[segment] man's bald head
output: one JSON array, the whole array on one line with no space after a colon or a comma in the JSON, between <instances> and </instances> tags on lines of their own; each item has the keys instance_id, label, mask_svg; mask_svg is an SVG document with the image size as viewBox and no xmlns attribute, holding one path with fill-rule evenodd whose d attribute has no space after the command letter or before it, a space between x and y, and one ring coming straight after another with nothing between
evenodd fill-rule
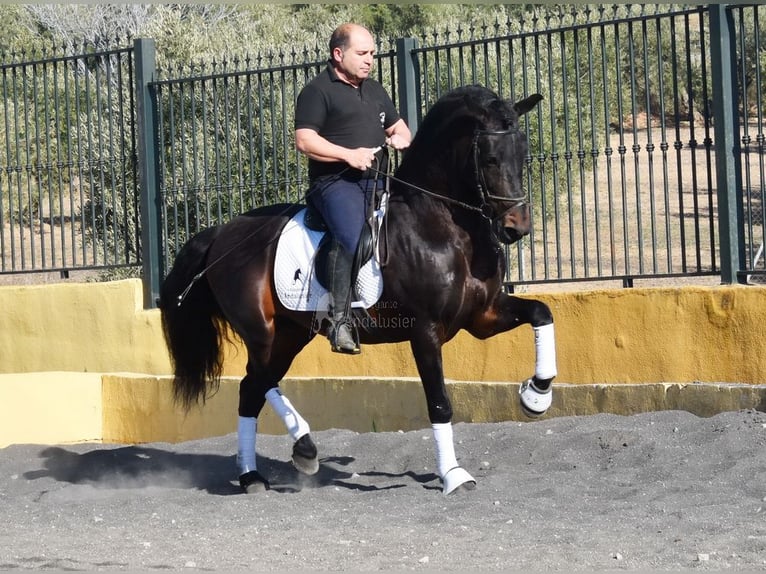
<instances>
[{"instance_id":1,"label":"man's bald head","mask_svg":"<svg viewBox=\"0 0 766 574\"><path fill-rule=\"evenodd\" d=\"M330 56L332 57L336 48L340 48L342 52L349 48L353 36L364 36L373 37L367 29L360 25L348 22L337 27L333 32L330 38L329 43Z\"/></svg>"}]
</instances>

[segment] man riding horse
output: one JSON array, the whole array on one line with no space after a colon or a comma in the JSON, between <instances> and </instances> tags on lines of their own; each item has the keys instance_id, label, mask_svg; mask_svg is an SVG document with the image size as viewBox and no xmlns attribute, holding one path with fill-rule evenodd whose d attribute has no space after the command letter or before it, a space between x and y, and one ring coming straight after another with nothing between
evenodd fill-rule
<instances>
[{"instance_id":1,"label":"man riding horse","mask_svg":"<svg viewBox=\"0 0 766 574\"><path fill-rule=\"evenodd\" d=\"M295 113L295 136L297 149L308 156L310 185L308 201L323 217L333 241L327 260L330 298L329 314L331 325L328 334L333 351L354 354L361 352L349 319L352 266L369 203L374 201L374 193L384 185L378 174L386 173L388 160L386 146L399 150L409 147L412 134L382 85L369 77L374 60L375 42L369 30L355 24L345 22L334 31L329 41L330 57L326 69L303 88L298 97Z\"/></svg>"}]
</instances>

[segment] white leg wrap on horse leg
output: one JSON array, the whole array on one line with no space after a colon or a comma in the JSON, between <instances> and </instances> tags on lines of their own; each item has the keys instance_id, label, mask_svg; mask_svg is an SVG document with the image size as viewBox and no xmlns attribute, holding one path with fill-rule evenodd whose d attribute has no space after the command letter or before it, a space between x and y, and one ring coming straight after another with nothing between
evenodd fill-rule
<instances>
[{"instance_id":1,"label":"white leg wrap on horse leg","mask_svg":"<svg viewBox=\"0 0 766 574\"><path fill-rule=\"evenodd\" d=\"M447 472L458 465L455 454L453 436L453 429L451 423L432 424L435 441L435 446L437 465L437 471L440 477L444 477Z\"/></svg>"},{"instance_id":2,"label":"white leg wrap on horse leg","mask_svg":"<svg viewBox=\"0 0 766 574\"><path fill-rule=\"evenodd\" d=\"M268 391L265 396L267 400L276 413L284 423L287 430L293 440L297 440L310 432L310 427L293 406L289 400L283 395L279 389L275 387Z\"/></svg>"},{"instance_id":3,"label":"white leg wrap on horse leg","mask_svg":"<svg viewBox=\"0 0 766 574\"><path fill-rule=\"evenodd\" d=\"M539 380L549 380L553 378L557 375L554 327L552 322L551 324L533 328L535 339L536 360L535 367L535 377Z\"/></svg>"},{"instance_id":4,"label":"white leg wrap on horse leg","mask_svg":"<svg viewBox=\"0 0 766 574\"><path fill-rule=\"evenodd\" d=\"M256 447L257 419L253 417L242 417L240 416L238 420L238 448L237 463L240 476L256 469Z\"/></svg>"},{"instance_id":5,"label":"white leg wrap on horse leg","mask_svg":"<svg viewBox=\"0 0 766 574\"><path fill-rule=\"evenodd\" d=\"M550 407L552 403L552 388L550 384L542 384L543 390L537 386L537 382L547 383L557 375L554 327L552 323L534 328L536 358L535 369L535 375L522 383L519 389L520 399L522 408L529 417L537 417L543 415Z\"/></svg>"}]
</instances>

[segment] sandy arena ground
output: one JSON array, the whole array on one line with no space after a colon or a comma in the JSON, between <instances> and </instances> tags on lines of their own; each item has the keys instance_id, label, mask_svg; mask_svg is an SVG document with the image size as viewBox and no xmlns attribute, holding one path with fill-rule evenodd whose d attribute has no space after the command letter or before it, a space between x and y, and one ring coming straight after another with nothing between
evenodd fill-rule
<instances>
[{"instance_id":1,"label":"sandy arena ground","mask_svg":"<svg viewBox=\"0 0 766 574\"><path fill-rule=\"evenodd\" d=\"M401 433L365 433L331 430L313 433L322 463L318 474L310 478L299 476L289 463L291 445L287 436L258 436L259 470L270 478L273 490L257 495L241 495L235 481L236 435L177 444L116 445L86 444L56 446L18 445L0 450L0 569L303 571L517 571L764 571L766 563L766 414L755 411L728 412L706 419L675 410L625 417L605 414L534 421L455 425L459 462L478 479L477 489L445 497L435 473L431 429Z\"/></svg>"}]
</instances>

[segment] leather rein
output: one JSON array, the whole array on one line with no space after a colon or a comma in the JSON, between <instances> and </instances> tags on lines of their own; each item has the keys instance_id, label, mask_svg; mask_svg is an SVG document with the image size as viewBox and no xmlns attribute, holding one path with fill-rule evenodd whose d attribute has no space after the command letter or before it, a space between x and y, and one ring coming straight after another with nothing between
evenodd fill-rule
<instances>
[{"instance_id":1,"label":"leather rein","mask_svg":"<svg viewBox=\"0 0 766 574\"><path fill-rule=\"evenodd\" d=\"M477 189L481 202L478 206L460 201L431 191L396 177L373 167L368 169L433 198L456 205L464 209L478 213L489 222L498 220L515 207L523 206L529 203L527 198L507 198L490 194L487 188L483 172L479 167L480 153L478 147L479 138L485 136L502 136L518 133L518 128L512 128L505 130L475 130L472 145L472 154L474 162L474 169ZM195 275L181 294L177 296L176 303L180 307L194 284L202 278L210 268L226 257L243 243L261 229L259 228L244 237L228 250L205 267L202 271ZM498 216L492 217L494 212L488 200L512 204ZM291 208L295 204L291 204L287 209Z\"/></svg>"},{"instance_id":2,"label":"leather rein","mask_svg":"<svg viewBox=\"0 0 766 574\"><path fill-rule=\"evenodd\" d=\"M483 172L479 167L480 153L478 143L480 137L493 136L502 136L515 134L519 132L518 127L504 130L475 130L472 145L472 154L474 165L474 173L476 188L481 202L478 206L436 193L409 182L403 180L393 175L385 173L373 167L368 169L430 197L455 205L469 211L475 212L490 221L499 219L514 208L526 205L530 202L527 197L519 198L510 198L494 195L489 192ZM491 205L490 200L511 205L498 215L494 216L494 210Z\"/></svg>"}]
</instances>

